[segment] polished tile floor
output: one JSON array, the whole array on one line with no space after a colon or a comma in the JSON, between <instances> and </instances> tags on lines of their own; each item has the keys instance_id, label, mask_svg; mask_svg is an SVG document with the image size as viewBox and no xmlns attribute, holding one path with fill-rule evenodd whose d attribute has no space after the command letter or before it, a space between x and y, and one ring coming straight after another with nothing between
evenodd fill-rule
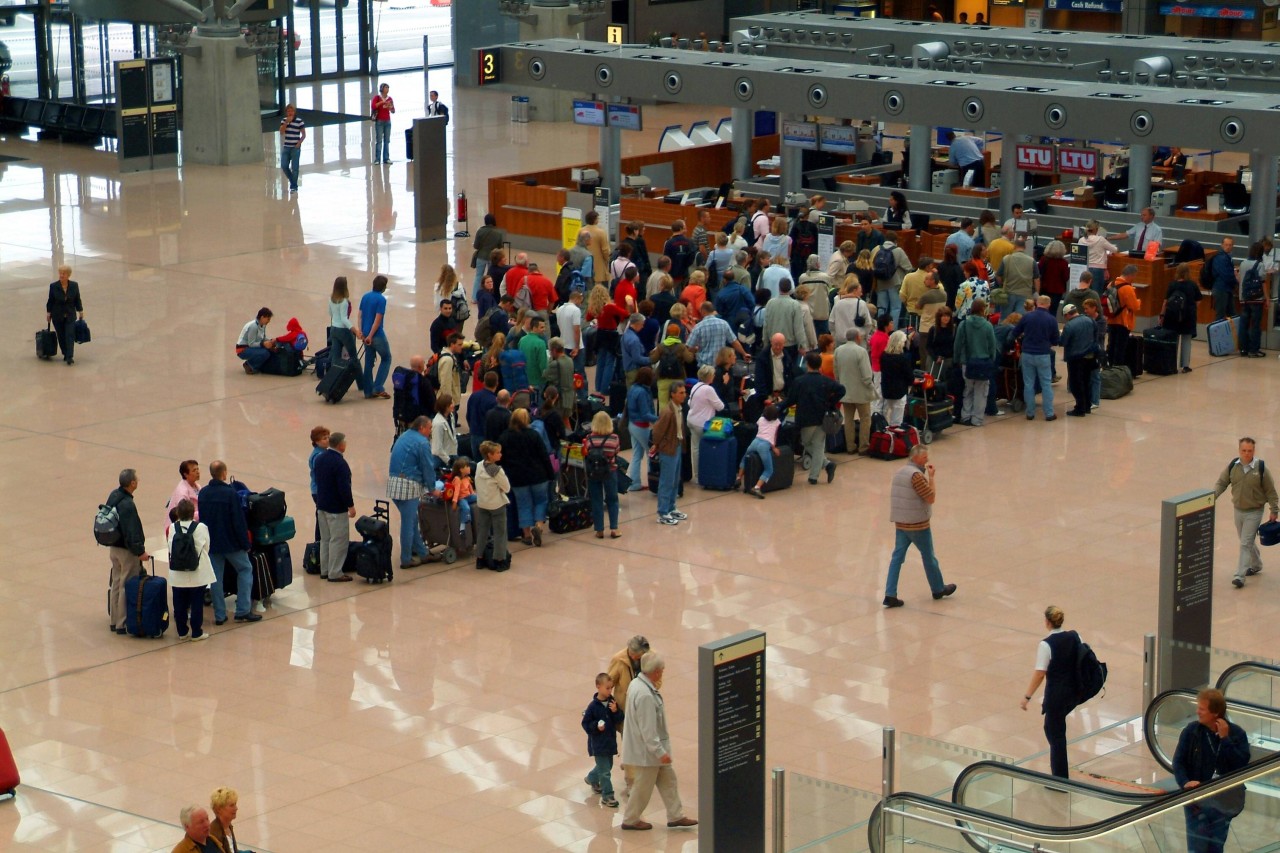
<instances>
[{"instance_id":1,"label":"polished tile floor","mask_svg":"<svg viewBox=\"0 0 1280 853\"><path fill-rule=\"evenodd\" d=\"M769 633L768 764L876 791L881 725L1020 758L1043 749L1039 715L1018 711L1047 604L1058 603L1111 666L1109 691L1070 719L1072 735L1139 713L1142 634L1155 630L1160 499L1212 483L1243 433L1257 436L1261 457L1277 454L1275 360L1210 359L1200 347L1192 375L1141 380L1134 394L1081 422L1002 418L981 429L952 429L933 446L939 489L934 536L954 598L932 602L914 554L903 573L905 608L886 613L879 604L893 535L886 508L893 463L843 459L833 486L797 487L763 501L690 489L679 528L655 526L650 495L626 497L622 540L600 542L583 532L517 553L511 573L474 572L469 564L404 572L389 586L329 586L299 573L258 625L226 625L201 645L108 636L103 602L108 560L89 535L90 518L125 466L140 471L139 501L153 550L180 459L224 460L245 483L286 489L300 519L306 516L308 432L315 423L346 431L360 508L384 494L391 404L351 398L336 408L320 402L309 378L246 377L231 350L241 327L263 304L321 334L329 283L343 273L361 293L376 272L390 276L388 332L398 362L424 350L439 266L470 258L468 241L414 244L412 202L399 132L423 102L421 74L391 79L399 109L391 167L371 167L367 123L313 128L303 155L302 191L288 198L268 135L261 165L118 175L113 154L27 138L0 137L0 153L23 159L0 165L0 290L4 290L7 370L0 407L0 660L0 723L14 748L25 784L16 802L0 804L0 847L36 851L152 851L172 848L179 808L223 784L240 790L239 838L266 851L695 850L696 832L622 833L581 782L588 765L579 719L596 673L631 634L645 633L670 661L664 688L684 800L697 816L696 663L698 644L753 627ZM473 230L485 211L485 177L595 157L593 130L508 123L508 95L453 91L433 79L453 108L451 186L471 196ZM1228 585L1234 554L1229 510L1218 519L1215 645L1265 655L1280 638L1280 606L1269 571L1238 592ZM71 367L30 357L48 283L64 260L81 284L94 337ZM369 92L360 83L299 90L299 104L360 114ZM626 153L653 150L660 127L716 114L651 109L646 132L625 137Z\"/></svg>"}]
</instances>

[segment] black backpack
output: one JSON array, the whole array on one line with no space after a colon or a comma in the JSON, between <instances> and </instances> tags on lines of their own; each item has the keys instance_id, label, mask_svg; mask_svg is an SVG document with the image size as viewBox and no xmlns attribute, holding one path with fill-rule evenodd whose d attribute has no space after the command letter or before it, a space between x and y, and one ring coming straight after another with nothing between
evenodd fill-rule
<instances>
[{"instance_id":1,"label":"black backpack","mask_svg":"<svg viewBox=\"0 0 1280 853\"><path fill-rule=\"evenodd\" d=\"M890 280L894 278L897 270L897 261L892 248L887 248L882 245L876 252L873 262L873 276L879 280Z\"/></svg>"},{"instance_id":2,"label":"black backpack","mask_svg":"<svg viewBox=\"0 0 1280 853\"><path fill-rule=\"evenodd\" d=\"M199 568L199 552L194 539L194 530L198 522L190 521L185 531L180 522L174 522L174 533L169 555L170 569L176 571L194 571Z\"/></svg>"},{"instance_id":3,"label":"black backpack","mask_svg":"<svg viewBox=\"0 0 1280 853\"><path fill-rule=\"evenodd\" d=\"M1253 266L1245 274L1241 284L1241 299L1245 302L1258 302L1263 300L1265 295L1261 275L1261 261L1255 261Z\"/></svg>"},{"instance_id":4,"label":"black backpack","mask_svg":"<svg viewBox=\"0 0 1280 853\"><path fill-rule=\"evenodd\" d=\"M1180 291L1174 291L1167 296L1164 315L1166 324L1181 325L1186 322L1189 304L1185 294Z\"/></svg>"},{"instance_id":5,"label":"black backpack","mask_svg":"<svg viewBox=\"0 0 1280 853\"><path fill-rule=\"evenodd\" d=\"M1211 259L1205 261L1202 265L1200 273L1200 285L1202 290L1212 290L1213 286L1214 278Z\"/></svg>"},{"instance_id":6,"label":"black backpack","mask_svg":"<svg viewBox=\"0 0 1280 853\"><path fill-rule=\"evenodd\" d=\"M1108 669L1106 663L1100 661L1089 645L1082 640L1079 640L1076 655L1075 667L1076 683L1076 704L1082 704L1100 693L1104 688L1108 673Z\"/></svg>"},{"instance_id":7,"label":"black backpack","mask_svg":"<svg viewBox=\"0 0 1280 853\"><path fill-rule=\"evenodd\" d=\"M658 377L666 379L681 379L684 375L682 364L674 345L664 345L663 351L658 363Z\"/></svg>"},{"instance_id":8,"label":"black backpack","mask_svg":"<svg viewBox=\"0 0 1280 853\"><path fill-rule=\"evenodd\" d=\"M98 544L106 546L116 546L122 543L122 533L120 529L120 518L116 504L107 503L99 506L94 523L94 535Z\"/></svg>"},{"instance_id":9,"label":"black backpack","mask_svg":"<svg viewBox=\"0 0 1280 853\"><path fill-rule=\"evenodd\" d=\"M816 226L804 219L796 225L795 234L791 251L791 257L800 262L802 270L809 256L817 252L818 242L818 234Z\"/></svg>"},{"instance_id":10,"label":"black backpack","mask_svg":"<svg viewBox=\"0 0 1280 853\"><path fill-rule=\"evenodd\" d=\"M754 227L754 223L759 216L765 216L767 220L767 214L759 212L757 212L750 217L744 230L743 237L748 247L754 246L757 241Z\"/></svg>"},{"instance_id":11,"label":"black backpack","mask_svg":"<svg viewBox=\"0 0 1280 853\"><path fill-rule=\"evenodd\" d=\"M598 482L607 482L612 475L612 468L600 442L587 439L584 443L585 448L584 459L584 470L588 480Z\"/></svg>"}]
</instances>

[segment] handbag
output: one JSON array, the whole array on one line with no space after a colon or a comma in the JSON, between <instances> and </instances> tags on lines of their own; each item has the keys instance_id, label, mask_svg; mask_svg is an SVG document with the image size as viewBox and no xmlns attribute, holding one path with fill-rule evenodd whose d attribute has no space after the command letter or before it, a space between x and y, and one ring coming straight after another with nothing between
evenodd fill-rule
<instances>
[{"instance_id":1,"label":"handbag","mask_svg":"<svg viewBox=\"0 0 1280 853\"><path fill-rule=\"evenodd\" d=\"M841 412L834 410L829 410L823 416L822 427L823 431L826 436L834 436L842 432L844 427L844 418Z\"/></svg>"},{"instance_id":2,"label":"handbag","mask_svg":"<svg viewBox=\"0 0 1280 853\"><path fill-rule=\"evenodd\" d=\"M91 336L90 329L86 321L80 319L75 322L73 335L76 344L84 344L91 341Z\"/></svg>"}]
</instances>

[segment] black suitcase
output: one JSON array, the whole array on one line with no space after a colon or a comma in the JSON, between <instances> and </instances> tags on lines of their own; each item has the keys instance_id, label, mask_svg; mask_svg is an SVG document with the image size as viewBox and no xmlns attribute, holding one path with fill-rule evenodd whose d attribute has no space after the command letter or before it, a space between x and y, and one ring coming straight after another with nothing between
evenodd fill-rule
<instances>
[{"instance_id":1,"label":"black suitcase","mask_svg":"<svg viewBox=\"0 0 1280 853\"><path fill-rule=\"evenodd\" d=\"M414 160L413 143L413 130L411 126L405 130L406 150L406 160Z\"/></svg>"},{"instance_id":2,"label":"black suitcase","mask_svg":"<svg viewBox=\"0 0 1280 853\"><path fill-rule=\"evenodd\" d=\"M359 359L349 359L338 362L331 363L323 378L319 381L316 387L316 392L328 402L336 404L341 401L351 386L355 383L361 372L361 365Z\"/></svg>"},{"instance_id":3,"label":"black suitcase","mask_svg":"<svg viewBox=\"0 0 1280 853\"><path fill-rule=\"evenodd\" d=\"M291 584L293 576L293 567L290 549L288 542L281 542L265 546L260 549L267 559L272 575L274 589L280 589Z\"/></svg>"},{"instance_id":4,"label":"black suitcase","mask_svg":"<svg viewBox=\"0 0 1280 853\"><path fill-rule=\"evenodd\" d=\"M773 457L773 473L770 480L765 485L763 492L772 492L789 488L793 485L796 465L794 449L788 445L778 445L779 453ZM744 473L744 488L752 488L761 476L762 466L760 460L754 453L747 457L747 461Z\"/></svg>"},{"instance_id":5,"label":"black suitcase","mask_svg":"<svg viewBox=\"0 0 1280 853\"><path fill-rule=\"evenodd\" d=\"M559 499L551 504L548 509L548 526L553 533L564 534L586 529L593 525L590 499L586 497L572 497Z\"/></svg>"},{"instance_id":6,"label":"black suitcase","mask_svg":"<svg viewBox=\"0 0 1280 853\"><path fill-rule=\"evenodd\" d=\"M660 458L655 455L650 455L649 460L647 483L648 490L652 493L657 494L659 486ZM691 480L691 474L687 476L682 476L678 485L677 496L682 498L684 494L684 482ZM691 465L688 453L682 453L682 469Z\"/></svg>"},{"instance_id":7,"label":"black suitcase","mask_svg":"<svg viewBox=\"0 0 1280 853\"><path fill-rule=\"evenodd\" d=\"M306 573L310 575L319 575L321 571L320 560L320 546L319 542L311 542L305 546L303 564Z\"/></svg>"},{"instance_id":8,"label":"black suitcase","mask_svg":"<svg viewBox=\"0 0 1280 853\"><path fill-rule=\"evenodd\" d=\"M354 542L349 545L350 556L356 573L370 583L380 583L393 580L392 561L392 537L388 536L384 539Z\"/></svg>"},{"instance_id":9,"label":"black suitcase","mask_svg":"<svg viewBox=\"0 0 1280 853\"><path fill-rule=\"evenodd\" d=\"M740 463L748 448L757 435L758 429L756 422L738 422L734 424L734 437L737 444L736 453L737 457L736 462Z\"/></svg>"},{"instance_id":10,"label":"black suitcase","mask_svg":"<svg viewBox=\"0 0 1280 853\"><path fill-rule=\"evenodd\" d=\"M246 515L247 524L251 528L261 527L283 519L287 514L287 503L285 493L278 489L269 488L261 492L249 494Z\"/></svg>"},{"instance_id":11,"label":"black suitcase","mask_svg":"<svg viewBox=\"0 0 1280 853\"><path fill-rule=\"evenodd\" d=\"M154 575L154 558L151 562L151 574L144 568L142 574L130 578L124 583L126 613L123 625L129 635L142 638L160 638L169 625L168 586L165 579Z\"/></svg>"},{"instance_id":12,"label":"black suitcase","mask_svg":"<svg viewBox=\"0 0 1280 853\"><path fill-rule=\"evenodd\" d=\"M1145 331L1143 335L1143 364L1145 371L1155 375L1172 375L1178 372L1177 362L1178 334L1161 328L1153 328Z\"/></svg>"},{"instance_id":13,"label":"black suitcase","mask_svg":"<svg viewBox=\"0 0 1280 853\"><path fill-rule=\"evenodd\" d=\"M303 355L291 346L281 345L272 350L271 355L258 371L267 375L294 376L300 375L304 370Z\"/></svg>"},{"instance_id":14,"label":"black suitcase","mask_svg":"<svg viewBox=\"0 0 1280 853\"><path fill-rule=\"evenodd\" d=\"M56 356L58 347L56 334L50 327L45 330L40 330L35 333L36 354L38 358L46 360Z\"/></svg>"},{"instance_id":15,"label":"black suitcase","mask_svg":"<svg viewBox=\"0 0 1280 853\"><path fill-rule=\"evenodd\" d=\"M1132 377L1136 379L1142 375L1144 370L1144 338L1131 333L1127 342L1125 354L1125 365L1129 367Z\"/></svg>"},{"instance_id":16,"label":"black suitcase","mask_svg":"<svg viewBox=\"0 0 1280 853\"><path fill-rule=\"evenodd\" d=\"M609 392L608 411L611 416L620 416L625 410L627 391L625 381L616 379L609 385Z\"/></svg>"}]
</instances>

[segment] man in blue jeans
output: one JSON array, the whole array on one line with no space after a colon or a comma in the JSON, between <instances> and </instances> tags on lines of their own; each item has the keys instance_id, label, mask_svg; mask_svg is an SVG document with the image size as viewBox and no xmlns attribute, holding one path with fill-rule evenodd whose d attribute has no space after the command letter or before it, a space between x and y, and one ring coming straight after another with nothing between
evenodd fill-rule
<instances>
[{"instance_id":1,"label":"man in blue jeans","mask_svg":"<svg viewBox=\"0 0 1280 853\"><path fill-rule=\"evenodd\" d=\"M685 427L682 407L688 390L683 382L676 382L671 385L668 404L662 411L652 429L652 440L659 459L658 522L667 525L676 525L687 518L686 514L675 509L681 474L681 459Z\"/></svg>"},{"instance_id":2,"label":"man in blue jeans","mask_svg":"<svg viewBox=\"0 0 1280 853\"><path fill-rule=\"evenodd\" d=\"M216 625L223 625L227 620L224 586L224 574L228 566L237 573L235 621L240 622L255 622L261 620L263 616L252 612L252 568L248 554L249 542L247 524L239 493L229 484L227 466L222 460L215 460L210 465L210 481L199 493L200 520L207 526L210 538L209 555L217 578L211 589Z\"/></svg>"},{"instance_id":3,"label":"man in blue jeans","mask_svg":"<svg viewBox=\"0 0 1280 853\"><path fill-rule=\"evenodd\" d=\"M281 146L280 165L289 183L290 193L296 193L299 187L300 153L302 144L306 137L305 123L296 113L294 104L287 104L279 129L282 142Z\"/></svg>"},{"instance_id":4,"label":"man in blue jeans","mask_svg":"<svg viewBox=\"0 0 1280 853\"><path fill-rule=\"evenodd\" d=\"M237 356L243 360L245 372L251 375L259 371L271 357L276 341L267 337L266 329L273 316L271 309L262 306L254 319L244 326L236 345Z\"/></svg>"},{"instance_id":5,"label":"man in blue jeans","mask_svg":"<svg viewBox=\"0 0 1280 853\"><path fill-rule=\"evenodd\" d=\"M1042 406L1046 421L1057 420L1053 410L1054 396L1052 385L1052 351L1059 341L1059 330L1056 319L1048 310L1052 298L1046 295L1036 296L1036 309L1026 314L1015 327L1014 338L1022 338L1021 366L1024 384L1024 396L1027 420L1035 420L1035 398L1038 379L1042 397Z\"/></svg>"},{"instance_id":6,"label":"man in blue jeans","mask_svg":"<svg viewBox=\"0 0 1280 853\"><path fill-rule=\"evenodd\" d=\"M895 547L890 562L883 605L888 608L902 607L905 602L896 596L900 571L909 547L914 544L920 553L933 598L939 600L953 594L957 588L955 584L945 584L934 550L930 525L932 507L936 499L936 471L928 461L928 445L918 444L910 451L909 462L896 473L892 481L890 516L896 527Z\"/></svg>"},{"instance_id":7,"label":"man in blue jeans","mask_svg":"<svg viewBox=\"0 0 1280 853\"><path fill-rule=\"evenodd\" d=\"M365 398L390 399L391 395L384 388L391 366L391 353L385 331L386 298L384 294L388 283L387 276L377 274L372 283L372 290L363 295L359 304L358 319L365 348L363 382ZM375 380L374 371L375 357L381 360Z\"/></svg>"}]
</instances>

